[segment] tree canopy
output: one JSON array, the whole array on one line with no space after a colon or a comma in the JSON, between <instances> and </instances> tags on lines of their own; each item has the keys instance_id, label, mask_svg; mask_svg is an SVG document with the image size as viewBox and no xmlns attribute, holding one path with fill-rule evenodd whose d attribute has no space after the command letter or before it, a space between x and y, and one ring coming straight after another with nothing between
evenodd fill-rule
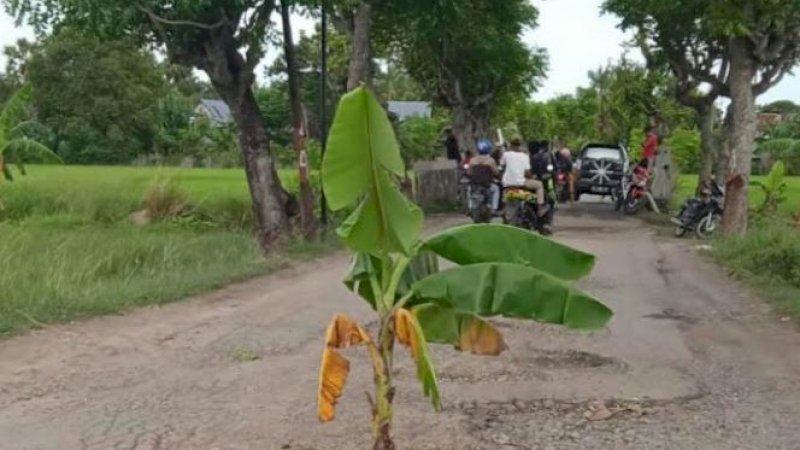
<instances>
[{"instance_id":1,"label":"tree canopy","mask_svg":"<svg viewBox=\"0 0 800 450\"><path fill-rule=\"evenodd\" d=\"M502 2L487 0L474 0L430 2L415 0L401 0L387 3L379 16L380 29L388 30L389 42L398 48L406 69L430 98L454 111L455 130L465 146L470 147L476 137L487 134L490 117L499 103L518 97L527 97L535 88L544 75L546 60L544 50L530 48L522 40L522 33L536 26L537 11L527 0L510 0Z\"/></svg>"},{"instance_id":2,"label":"tree canopy","mask_svg":"<svg viewBox=\"0 0 800 450\"><path fill-rule=\"evenodd\" d=\"M35 51L28 64L28 78L33 88L31 100L40 121L49 127L54 134L53 149L67 162L112 164L129 162L141 153L153 153L158 126L160 100L165 92L164 79L151 54L141 51L124 41L104 41L65 29L45 41L39 50Z\"/></svg>"}]
</instances>

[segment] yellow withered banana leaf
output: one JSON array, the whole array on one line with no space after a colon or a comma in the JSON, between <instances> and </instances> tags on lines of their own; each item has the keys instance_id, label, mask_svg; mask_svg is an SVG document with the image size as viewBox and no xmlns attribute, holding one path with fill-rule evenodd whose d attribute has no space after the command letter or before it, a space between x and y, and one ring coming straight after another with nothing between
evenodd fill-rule
<instances>
[{"instance_id":1,"label":"yellow withered banana leaf","mask_svg":"<svg viewBox=\"0 0 800 450\"><path fill-rule=\"evenodd\" d=\"M363 344L372 345L372 341L368 333L349 317L342 315L335 315L326 332L319 379L318 400L318 416L322 422L329 422L335 418L335 407L338 399L342 394L349 372L350 366L349 361L336 350Z\"/></svg>"}]
</instances>

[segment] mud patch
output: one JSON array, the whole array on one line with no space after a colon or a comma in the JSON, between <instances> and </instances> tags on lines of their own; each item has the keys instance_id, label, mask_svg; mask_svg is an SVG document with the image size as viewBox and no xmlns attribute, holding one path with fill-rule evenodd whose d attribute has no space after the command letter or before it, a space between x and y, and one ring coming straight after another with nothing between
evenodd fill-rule
<instances>
[{"instance_id":1,"label":"mud patch","mask_svg":"<svg viewBox=\"0 0 800 450\"><path fill-rule=\"evenodd\" d=\"M603 367L608 367L627 368L626 364L616 359L588 352L575 350L540 350L520 358L521 360L540 368L549 369L591 369Z\"/></svg>"}]
</instances>

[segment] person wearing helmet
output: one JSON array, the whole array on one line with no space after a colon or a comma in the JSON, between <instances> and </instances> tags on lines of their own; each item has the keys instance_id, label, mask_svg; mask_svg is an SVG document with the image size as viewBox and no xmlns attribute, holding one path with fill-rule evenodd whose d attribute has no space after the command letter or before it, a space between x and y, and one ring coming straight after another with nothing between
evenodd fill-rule
<instances>
[{"instance_id":1,"label":"person wearing helmet","mask_svg":"<svg viewBox=\"0 0 800 450\"><path fill-rule=\"evenodd\" d=\"M478 155L471 158L467 169L467 173L473 183L490 188L492 197L492 210L496 211L499 209L500 195L500 189L496 182L500 174L498 166L495 160L491 156L494 146L490 140L485 138L478 140L477 145Z\"/></svg>"},{"instance_id":2,"label":"person wearing helmet","mask_svg":"<svg viewBox=\"0 0 800 450\"><path fill-rule=\"evenodd\" d=\"M520 139L512 139L509 150L503 154L501 161L501 166L505 169L503 174L502 183L504 188L524 188L535 193L538 206L537 212L540 217L546 216L549 211L549 205L547 205L544 184L540 181L534 178L531 169L531 161L529 155L524 152L522 148L522 143Z\"/></svg>"}]
</instances>

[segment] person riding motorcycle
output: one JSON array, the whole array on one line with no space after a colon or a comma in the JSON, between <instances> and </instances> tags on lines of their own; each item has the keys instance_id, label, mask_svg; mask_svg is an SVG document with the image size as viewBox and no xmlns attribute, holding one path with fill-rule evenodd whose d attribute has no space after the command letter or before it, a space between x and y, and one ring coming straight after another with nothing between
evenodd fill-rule
<instances>
[{"instance_id":1,"label":"person riding motorcycle","mask_svg":"<svg viewBox=\"0 0 800 450\"><path fill-rule=\"evenodd\" d=\"M531 173L543 184L543 191L552 190L553 186L551 184L557 168L557 163L554 154L548 150L548 145L544 143L532 151L530 159L531 161Z\"/></svg>"},{"instance_id":2,"label":"person riding motorcycle","mask_svg":"<svg viewBox=\"0 0 800 450\"><path fill-rule=\"evenodd\" d=\"M537 207L537 215L544 218L549 212L550 206L547 204L544 186L543 182L534 178L531 165L531 160L528 155L523 152L521 140L517 139L513 139L508 151L504 153L501 159L501 165L504 169L502 180L503 188L523 188L534 192L536 197Z\"/></svg>"},{"instance_id":3,"label":"person riding motorcycle","mask_svg":"<svg viewBox=\"0 0 800 450\"><path fill-rule=\"evenodd\" d=\"M484 187L489 187L491 194L491 207L492 211L498 211L500 203L500 189L496 181L500 177L500 172L496 162L491 156L494 146L490 140L485 138L478 140L477 145L478 155L470 159L467 171L468 176L472 183Z\"/></svg>"}]
</instances>

